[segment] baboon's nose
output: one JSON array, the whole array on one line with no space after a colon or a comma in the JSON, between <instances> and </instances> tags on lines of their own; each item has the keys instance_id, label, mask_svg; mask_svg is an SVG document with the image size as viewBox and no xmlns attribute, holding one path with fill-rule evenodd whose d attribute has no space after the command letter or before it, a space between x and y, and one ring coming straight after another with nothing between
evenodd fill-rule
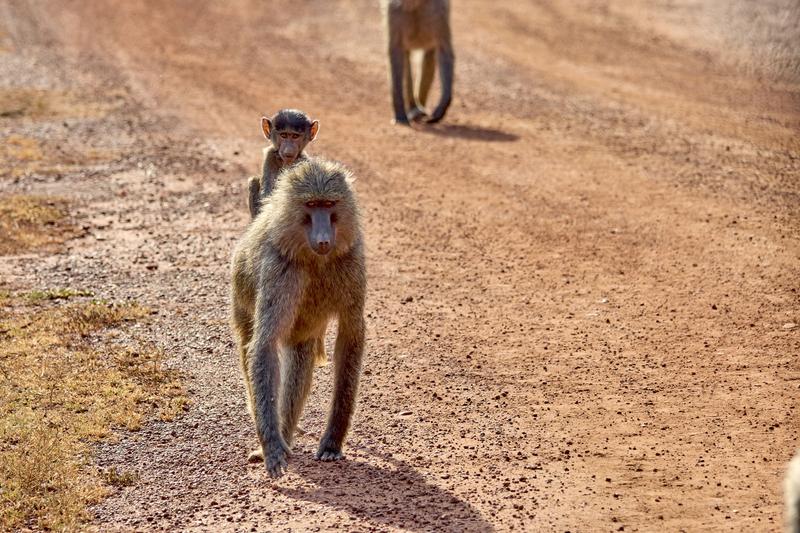
<instances>
[{"instance_id":1,"label":"baboon's nose","mask_svg":"<svg viewBox=\"0 0 800 533\"><path fill-rule=\"evenodd\" d=\"M317 253L321 255L326 255L330 250L330 241L324 240L326 241L318 241L317 246Z\"/></svg>"}]
</instances>

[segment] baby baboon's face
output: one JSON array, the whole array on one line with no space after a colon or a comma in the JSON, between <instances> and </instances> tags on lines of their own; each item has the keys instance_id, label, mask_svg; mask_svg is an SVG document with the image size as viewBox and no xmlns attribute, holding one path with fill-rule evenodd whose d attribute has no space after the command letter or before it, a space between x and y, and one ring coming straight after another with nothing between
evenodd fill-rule
<instances>
[{"instance_id":1,"label":"baby baboon's face","mask_svg":"<svg viewBox=\"0 0 800 533\"><path fill-rule=\"evenodd\" d=\"M308 244L315 253L323 256L328 254L335 246L337 216L336 209L336 201L329 199L314 199L304 203L305 215L304 222Z\"/></svg>"},{"instance_id":2,"label":"baby baboon's face","mask_svg":"<svg viewBox=\"0 0 800 533\"><path fill-rule=\"evenodd\" d=\"M275 142L278 152L280 158L285 165L290 165L296 160L309 140L306 132L296 130L287 128L276 132L275 138Z\"/></svg>"},{"instance_id":3,"label":"baby baboon's face","mask_svg":"<svg viewBox=\"0 0 800 533\"><path fill-rule=\"evenodd\" d=\"M319 129L319 122L310 120L302 111L286 109L279 111L273 118L262 117L262 130L264 135L273 145L283 165L291 165L299 157L306 145L316 137Z\"/></svg>"}]
</instances>

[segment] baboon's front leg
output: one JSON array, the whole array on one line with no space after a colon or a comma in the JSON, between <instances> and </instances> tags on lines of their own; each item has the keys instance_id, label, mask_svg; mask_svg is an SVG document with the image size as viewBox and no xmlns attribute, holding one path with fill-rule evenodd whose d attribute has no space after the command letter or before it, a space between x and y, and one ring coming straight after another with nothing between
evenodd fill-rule
<instances>
[{"instance_id":1,"label":"baboon's front leg","mask_svg":"<svg viewBox=\"0 0 800 533\"><path fill-rule=\"evenodd\" d=\"M256 428L262 450L264 462L270 477L280 477L286 469L289 450L280 430L280 422L278 410L278 394L280 382L280 366L276 342L256 342L254 347L255 353L250 356L252 361L250 367Z\"/></svg>"},{"instance_id":2,"label":"baboon's front leg","mask_svg":"<svg viewBox=\"0 0 800 533\"><path fill-rule=\"evenodd\" d=\"M290 271L268 286L260 288L261 292L256 298L256 311L254 319L254 334L248 352L250 379L254 405L254 413L257 433L261 444L264 462L269 475L274 478L282 475L286 471L289 448L283 437L278 407L281 377L278 344L285 337L294 320L299 283ZM273 265L266 265L277 269L282 267Z\"/></svg>"},{"instance_id":3,"label":"baboon's front leg","mask_svg":"<svg viewBox=\"0 0 800 533\"><path fill-rule=\"evenodd\" d=\"M348 430L354 409L360 375L364 346L364 323L362 310L360 308L350 310L348 317L340 316L339 326L334 355L334 387L332 403L326 429L315 457L324 461L337 460L343 458L342 445Z\"/></svg>"}]
</instances>

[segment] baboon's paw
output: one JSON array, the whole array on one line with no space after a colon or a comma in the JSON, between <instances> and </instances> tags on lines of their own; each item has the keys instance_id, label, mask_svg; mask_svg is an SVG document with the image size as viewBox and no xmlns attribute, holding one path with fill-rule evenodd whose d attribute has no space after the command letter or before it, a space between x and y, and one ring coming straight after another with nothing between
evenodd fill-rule
<instances>
[{"instance_id":1,"label":"baboon's paw","mask_svg":"<svg viewBox=\"0 0 800 533\"><path fill-rule=\"evenodd\" d=\"M288 464L288 459L289 453L283 446L277 446L265 455L265 466L267 471L271 478L275 479L280 477L287 472Z\"/></svg>"},{"instance_id":2,"label":"baboon's paw","mask_svg":"<svg viewBox=\"0 0 800 533\"><path fill-rule=\"evenodd\" d=\"M324 440L323 439L316 454L316 459L323 461L337 461L343 459L344 457L340 447Z\"/></svg>"},{"instance_id":3,"label":"baboon's paw","mask_svg":"<svg viewBox=\"0 0 800 533\"><path fill-rule=\"evenodd\" d=\"M250 452L247 459L248 463L258 463L264 461L263 451L260 447Z\"/></svg>"},{"instance_id":4,"label":"baboon's paw","mask_svg":"<svg viewBox=\"0 0 800 533\"><path fill-rule=\"evenodd\" d=\"M330 451L332 452L323 452L322 455L317 454L317 458L318 460L327 462L332 461L336 461L340 460L344 458L343 452L336 452Z\"/></svg>"}]
</instances>

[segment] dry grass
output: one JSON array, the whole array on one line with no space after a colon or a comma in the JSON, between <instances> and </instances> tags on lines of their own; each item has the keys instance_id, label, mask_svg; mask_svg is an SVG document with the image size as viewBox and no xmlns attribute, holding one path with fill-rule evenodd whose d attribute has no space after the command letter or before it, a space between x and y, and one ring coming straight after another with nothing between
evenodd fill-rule
<instances>
[{"instance_id":1,"label":"dry grass","mask_svg":"<svg viewBox=\"0 0 800 533\"><path fill-rule=\"evenodd\" d=\"M44 154L40 143L36 139L16 134L13 134L3 139L2 149L0 147L0 155L7 159L15 160L19 162L37 161L42 159Z\"/></svg>"},{"instance_id":2,"label":"dry grass","mask_svg":"<svg viewBox=\"0 0 800 533\"><path fill-rule=\"evenodd\" d=\"M46 118L87 118L102 117L119 106L119 102L114 100L115 93L105 93L106 102L100 102L87 95L80 95L71 93L19 87L10 88L0 88L0 119L16 119L28 117L33 119Z\"/></svg>"},{"instance_id":3,"label":"dry grass","mask_svg":"<svg viewBox=\"0 0 800 533\"><path fill-rule=\"evenodd\" d=\"M17 195L0 198L0 255L8 255L44 249L52 249L59 244L80 234L80 229L70 221L66 207L66 201L45 197Z\"/></svg>"},{"instance_id":4,"label":"dry grass","mask_svg":"<svg viewBox=\"0 0 800 533\"><path fill-rule=\"evenodd\" d=\"M31 301L53 300L66 299L78 296L94 296L94 292L82 289L64 288L58 289L33 290L27 293L24 296Z\"/></svg>"},{"instance_id":5,"label":"dry grass","mask_svg":"<svg viewBox=\"0 0 800 533\"><path fill-rule=\"evenodd\" d=\"M16 118L24 116L41 116L47 113L49 107L45 92L37 90L8 88L0 90L0 118Z\"/></svg>"},{"instance_id":6,"label":"dry grass","mask_svg":"<svg viewBox=\"0 0 800 533\"><path fill-rule=\"evenodd\" d=\"M16 180L29 176L59 175L84 169L88 166L103 165L118 159L119 153L113 150L89 146L82 144L57 143L17 134L12 134L0 139L0 178L10 178Z\"/></svg>"},{"instance_id":7,"label":"dry grass","mask_svg":"<svg viewBox=\"0 0 800 533\"><path fill-rule=\"evenodd\" d=\"M148 415L170 420L185 409L187 402L175 371L163 368L161 352L140 342L111 342L112 331L125 329L125 323L147 319L148 310L137 305L114 305L76 296L80 291L48 291L55 298L4 294L0 299L0 530L28 529L75 530L88 518L87 505L97 501L112 487L135 483L137 474L113 469L100 472L91 465L89 454L92 441L109 436L115 428L137 430Z\"/></svg>"},{"instance_id":8,"label":"dry grass","mask_svg":"<svg viewBox=\"0 0 800 533\"><path fill-rule=\"evenodd\" d=\"M74 123L104 117L119 110L124 101L122 92L104 92L101 96L15 87L0 87L0 125L10 125L12 133L0 138L0 178L22 179L31 176L52 175L56 176L84 170L88 166L102 166L121 157L117 150L84 144L80 136L74 137L66 129L63 135L56 138L39 133L30 136L19 133L32 130L26 125L48 123L57 128L68 127L68 123Z\"/></svg>"}]
</instances>

